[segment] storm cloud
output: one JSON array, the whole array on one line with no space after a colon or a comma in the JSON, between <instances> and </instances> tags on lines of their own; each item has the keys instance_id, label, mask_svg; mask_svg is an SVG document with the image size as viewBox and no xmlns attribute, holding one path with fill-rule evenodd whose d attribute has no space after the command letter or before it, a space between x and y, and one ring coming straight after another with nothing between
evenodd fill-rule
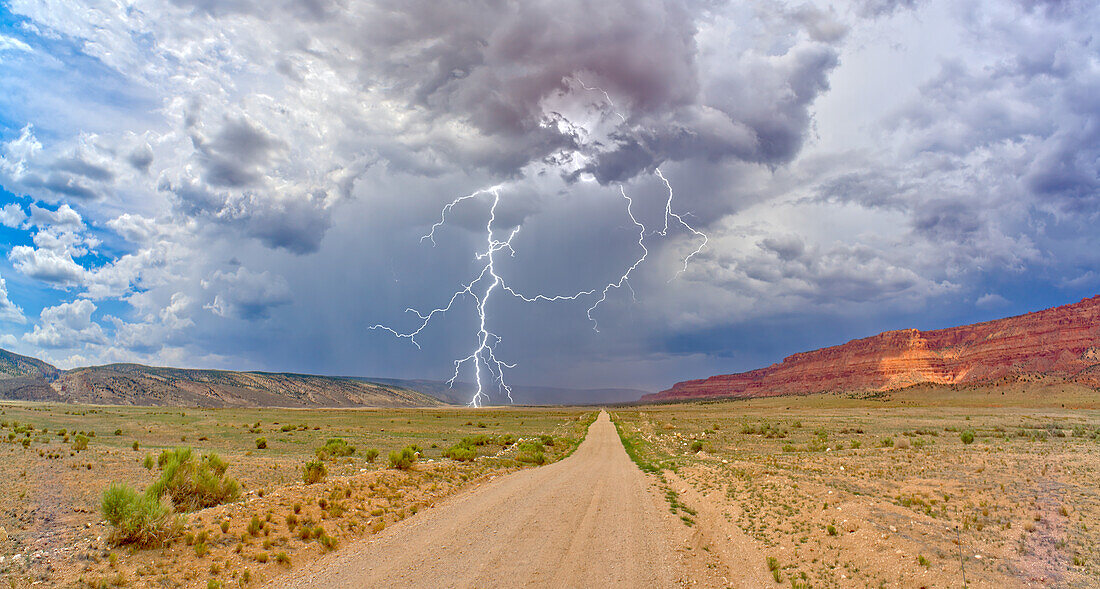
<instances>
[{"instance_id":1,"label":"storm cloud","mask_svg":"<svg viewBox=\"0 0 1100 589\"><path fill-rule=\"evenodd\" d=\"M1100 202L1100 76L1095 68L1100 12L1092 2L862 0L844 4L675 0L652 2L370 0L366 2L153 0L123 8L97 0L16 1L0 9L0 80L12 93L0 99L0 226L8 241L0 265L0 321L19 349L66 365L118 360L418 378L443 378L473 340L470 300L424 335L422 350L366 327L415 321L405 308L435 309L470 280L486 240L487 201L472 199L455 207L433 243L422 240L451 198L500 185L497 233L519 229L501 268L522 292L569 293L613 283L642 252L630 214L643 224L647 261L596 312L598 334L585 314L591 300L530 305L511 298L495 301L491 317L518 383L658 388L680 379L739 369L836 338L901 327L932 327L1069 302L1100 287L1100 252L1093 235ZM702 241L678 224L662 232L668 194L657 168L675 190L674 210L709 237L707 247L682 266Z\"/></svg>"}]
</instances>

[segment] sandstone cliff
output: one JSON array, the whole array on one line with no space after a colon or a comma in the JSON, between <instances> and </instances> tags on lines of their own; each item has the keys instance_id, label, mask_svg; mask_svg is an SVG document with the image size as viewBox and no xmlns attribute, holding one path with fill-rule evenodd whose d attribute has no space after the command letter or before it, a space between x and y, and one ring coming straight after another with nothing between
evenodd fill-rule
<instances>
[{"instance_id":1,"label":"sandstone cliff","mask_svg":"<svg viewBox=\"0 0 1100 589\"><path fill-rule=\"evenodd\" d=\"M677 383L671 389L643 397L643 401L654 401L714 397L750 397L835 391L886 390L922 383L956 384L986 382L1029 375L1057 376L1100 387L1100 295L1078 303L988 322L925 332L914 329L886 332L840 345L792 355L780 363L748 372Z\"/></svg>"}]
</instances>

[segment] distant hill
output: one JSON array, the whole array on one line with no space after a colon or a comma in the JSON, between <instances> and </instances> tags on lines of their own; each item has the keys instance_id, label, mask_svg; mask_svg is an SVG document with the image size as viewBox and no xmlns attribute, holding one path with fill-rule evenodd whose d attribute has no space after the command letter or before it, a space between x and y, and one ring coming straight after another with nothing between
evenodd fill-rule
<instances>
[{"instance_id":1,"label":"distant hill","mask_svg":"<svg viewBox=\"0 0 1100 589\"><path fill-rule=\"evenodd\" d=\"M417 407L443 405L437 398L406 388L359 379L283 373L249 372L153 367L136 364L116 364L61 370L39 360L0 350L0 399L51 401L94 404L159 406L240 407Z\"/></svg>"},{"instance_id":2,"label":"distant hill","mask_svg":"<svg viewBox=\"0 0 1100 589\"><path fill-rule=\"evenodd\" d=\"M577 389L533 386L512 386L512 398L516 404L529 405L591 405L620 403L636 401L649 392L641 390L621 388ZM453 387L449 387L447 381L389 379L370 377L370 382L383 383L410 389L429 395L450 404L465 404L469 402L476 389L474 384L463 382L456 382ZM500 404L507 399L492 389L490 400L492 404Z\"/></svg>"},{"instance_id":3,"label":"distant hill","mask_svg":"<svg viewBox=\"0 0 1100 589\"><path fill-rule=\"evenodd\" d=\"M793 355L774 365L751 371L677 383L670 389L644 397L643 401L656 401L724 397L753 397L833 391L888 390L924 383L943 384L983 383L1034 378L1060 378L1100 388L1100 295L1077 303L998 320L931 331L907 330L891 331L839 345Z\"/></svg>"},{"instance_id":4,"label":"distant hill","mask_svg":"<svg viewBox=\"0 0 1100 589\"><path fill-rule=\"evenodd\" d=\"M61 371L52 365L35 358L24 356L0 349L0 398L7 398L44 401L57 399L57 394L51 385L60 375Z\"/></svg>"}]
</instances>

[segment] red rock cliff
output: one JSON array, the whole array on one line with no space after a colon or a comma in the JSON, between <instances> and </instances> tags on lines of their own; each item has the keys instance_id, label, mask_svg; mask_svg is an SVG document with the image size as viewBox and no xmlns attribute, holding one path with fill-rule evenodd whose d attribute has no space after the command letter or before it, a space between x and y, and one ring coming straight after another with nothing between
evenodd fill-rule
<instances>
[{"instance_id":1,"label":"red rock cliff","mask_svg":"<svg viewBox=\"0 0 1100 589\"><path fill-rule=\"evenodd\" d=\"M921 383L949 384L983 382L1014 375L1033 374L1073 377L1087 372L1095 376L1100 366L1100 295L1078 303L988 322L925 332L914 329L887 332L841 345L792 355L780 363L748 372L677 383L671 389L643 397L644 401L715 397L750 397L846 390L885 390Z\"/></svg>"}]
</instances>

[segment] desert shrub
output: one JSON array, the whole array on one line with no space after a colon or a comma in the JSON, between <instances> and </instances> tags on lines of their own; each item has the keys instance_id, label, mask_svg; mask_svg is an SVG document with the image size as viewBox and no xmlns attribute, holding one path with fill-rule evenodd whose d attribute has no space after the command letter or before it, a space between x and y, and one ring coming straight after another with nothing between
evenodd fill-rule
<instances>
[{"instance_id":1,"label":"desert shrub","mask_svg":"<svg viewBox=\"0 0 1100 589\"><path fill-rule=\"evenodd\" d=\"M121 428L119 428L115 430L114 435L117 436L121 436L123 433Z\"/></svg>"},{"instance_id":2,"label":"desert shrub","mask_svg":"<svg viewBox=\"0 0 1100 589\"><path fill-rule=\"evenodd\" d=\"M887 438L883 438L880 442L880 446L883 447L892 447L894 444L894 440L890 437L885 437Z\"/></svg>"},{"instance_id":3,"label":"desert shrub","mask_svg":"<svg viewBox=\"0 0 1100 589\"><path fill-rule=\"evenodd\" d=\"M482 434L464 437L459 443L464 445L479 446L485 445L491 442L491 438L489 436Z\"/></svg>"},{"instance_id":4,"label":"desert shrub","mask_svg":"<svg viewBox=\"0 0 1100 589\"><path fill-rule=\"evenodd\" d=\"M265 437L261 437L256 439L255 444L257 449L267 449L267 441Z\"/></svg>"},{"instance_id":5,"label":"desert shrub","mask_svg":"<svg viewBox=\"0 0 1100 589\"><path fill-rule=\"evenodd\" d=\"M89 440L87 436L79 434L75 438L71 448L75 451L79 452L87 449Z\"/></svg>"},{"instance_id":6,"label":"desert shrub","mask_svg":"<svg viewBox=\"0 0 1100 589\"><path fill-rule=\"evenodd\" d=\"M537 451L529 451L518 454L516 459L521 462L529 463L539 465L545 464L546 460L544 452L535 450Z\"/></svg>"},{"instance_id":7,"label":"desert shrub","mask_svg":"<svg viewBox=\"0 0 1100 589\"><path fill-rule=\"evenodd\" d=\"M283 565L290 566L291 562L290 558L285 551L281 551L275 554L275 558L276 562Z\"/></svg>"},{"instance_id":8,"label":"desert shrub","mask_svg":"<svg viewBox=\"0 0 1100 589\"><path fill-rule=\"evenodd\" d=\"M910 440L906 437L900 437L896 442L894 447L897 449L908 449L910 446Z\"/></svg>"},{"instance_id":9,"label":"desert shrub","mask_svg":"<svg viewBox=\"0 0 1100 589\"><path fill-rule=\"evenodd\" d=\"M974 432L971 430L964 430L960 435L960 440L965 444L969 444L973 443L975 436Z\"/></svg>"},{"instance_id":10,"label":"desert shrub","mask_svg":"<svg viewBox=\"0 0 1100 589\"><path fill-rule=\"evenodd\" d=\"M324 460L336 457L342 457L349 456L355 453L356 448L348 445L346 441L340 438L329 438L323 447L316 450L317 459Z\"/></svg>"},{"instance_id":11,"label":"desert shrub","mask_svg":"<svg viewBox=\"0 0 1100 589\"><path fill-rule=\"evenodd\" d=\"M827 531L828 535L832 536L836 536L837 534L837 530L835 526L831 524L827 526Z\"/></svg>"},{"instance_id":12,"label":"desert shrub","mask_svg":"<svg viewBox=\"0 0 1100 589\"><path fill-rule=\"evenodd\" d=\"M327 469L322 461L318 460L312 460L314 461L307 462L303 469L303 482L308 485L324 481L327 475Z\"/></svg>"},{"instance_id":13,"label":"desert shrub","mask_svg":"<svg viewBox=\"0 0 1100 589\"><path fill-rule=\"evenodd\" d=\"M703 447L703 442L699 440L694 440L691 444L690 448L692 452L698 452L702 451Z\"/></svg>"},{"instance_id":14,"label":"desert shrub","mask_svg":"<svg viewBox=\"0 0 1100 589\"><path fill-rule=\"evenodd\" d=\"M223 520L220 524L220 528L223 534L228 533L230 526L230 522L227 520Z\"/></svg>"},{"instance_id":15,"label":"desert shrub","mask_svg":"<svg viewBox=\"0 0 1100 589\"><path fill-rule=\"evenodd\" d=\"M390 452L388 457L391 468L394 468L403 470L408 469L417 462L418 458L416 449L412 446L408 446L400 450L395 450Z\"/></svg>"},{"instance_id":16,"label":"desert shrub","mask_svg":"<svg viewBox=\"0 0 1100 589\"><path fill-rule=\"evenodd\" d=\"M338 545L338 541L330 536L323 533L318 539L318 541L325 549L330 551L335 549Z\"/></svg>"},{"instance_id":17,"label":"desert shrub","mask_svg":"<svg viewBox=\"0 0 1100 589\"><path fill-rule=\"evenodd\" d=\"M135 440L132 444L132 450L136 452L137 451L139 451L140 447L139 441Z\"/></svg>"},{"instance_id":18,"label":"desert shrub","mask_svg":"<svg viewBox=\"0 0 1100 589\"><path fill-rule=\"evenodd\" d=\"M147 454L144 459L142 463L143 467L148 470L152 470L155 464L155 462L151 454Z\"/></svg>"},{"instance_id":19,"label":"desert shrub","mask_svg":"<svg viewBox=\"0 0 1100 589\"><path fill-rule=\"evenodd\" d=\"M477 455L475 447L464 445L460 443L449 448L442 453L444 457L457 461L471 461L475 459Z\"/></svg>"},{"instance_id":20,"label":"desert shrub","mask_svg":"<svg viewBox=\"0 0 1100 589\"><path fill-rule=\"evenodd\" d=\"M917 560L918 564L923 567L928 567L930 563L929 562L923 555L918 555Z\"/></svg>"},{"instance_id":21,"label":"desert shrub","mask_svg":"<svg viewBox=\"0 0 1100 589\"><path fill-rule=\"evenodd\" d=\"M553 447L555 443L553 436L549 435L540 435L540 441L546 446Z\"/></svg>"},{"instance_id":22,"label":"desert shrub","mask_svg":"<svg viewBox=\"0 0 1100 589\"><path fill-rule=\"evenodd\" d=\"M118 545L131 544L142 547L166 545L179 535L182 524L169 507L148 494L140 494L127 484L115 482L111 484L103 494L101 501L101 511L104 518L113 528L110 538L111 542Z\"/></svg>"},{"instance_id":23,"label":"desert shrub","mask_svg":"<svg viewBox=\"0 0 1100 589\"><path fill-rule=\"evenodd\" d=\"M191 448L177 448L172 451L164 451L158 460L162 470L161 476L146 492L159 499L165 495L169 496L176 508L186 512L230 502L238 498L240 494L240 487L236 480L225 477L228 464L215 453L203 454L201 459L196 461Z\"/></svg>"},{"instance_id":24,"label":"desert shrub","mask_svg":"<svg viewBox=\"0 0 1100 589\"><path fill-rule=\"evenodd\" d=\"M376 449L371 448L364 451L364 456L368 463L373 463L378 456L380 452Z\"/></svg>"},{"instance_id":25,"label":"desert shrub","mask_svg":"<svg viewBox=\"0 0 1100 589\"><path fill-rule=\"evenodd\" d=\"M263 523L257 515L253 515L246 529L249 535L258 537L263 528Z\"/></svg>"},{"instance_id":26,"label":"desert shrub","mask_svg":"<svg viewBox=\"0 0 1100 589\"><path fill-rule=\"evenodd\" d=\"M533 442L526 442L519 444L518 448L519 452L516 459L521 462L540 465L545 463L546 459L544 453L545 449L541 441L535 441Z\"/></svg>"}]
</instances>

